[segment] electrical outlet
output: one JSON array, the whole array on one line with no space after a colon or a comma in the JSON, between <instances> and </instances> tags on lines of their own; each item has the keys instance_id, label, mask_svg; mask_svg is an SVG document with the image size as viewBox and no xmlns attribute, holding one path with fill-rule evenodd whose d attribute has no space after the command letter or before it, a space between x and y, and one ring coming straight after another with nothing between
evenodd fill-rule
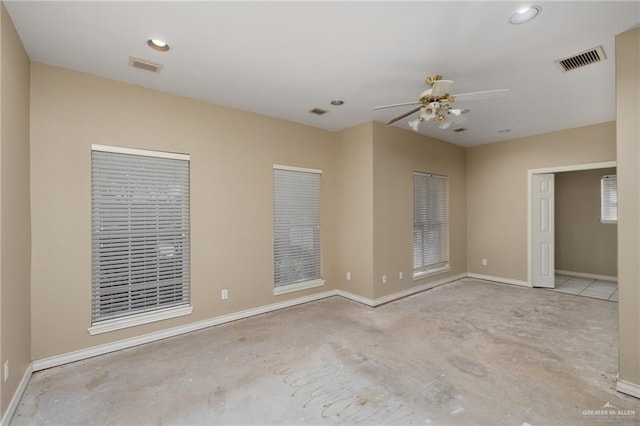
<instances>
[{"instance_id":1,"label":"electrical outlet","mask_svg":"<svg viewBox=\"0 0 640 426\"><path fill-rule=\"evenodd\" d=\"M346 272L346 280L350 281L351 279L351 274L350 272Z\"/></svg>"},{"instance_id":2,"label":"electrical outlet","mask_svg":"<svg viewBox=\"0 0 640 426\"><path fill-rule=\"evenodd\" d=\"M228 299L228 291L227 289L223 289L221 292L221 299L224 300Z\"/></svg>"},{"instance_id":3,"label":"electrical outlet","mask_svg":"<svg viewBox=\"0 0 640 426\"><path fill-rule=\"evenodd\" d=\"M403 273L401 270L399 273L399 279L402 280L403 278Z\"/></svg>"},{"instance_id":4,"label":"electrical outlet","mask_svg":"<svg viewBox=\"0 0 640 426\"><path fill-rule=\"evenodd\" d=\"M386 274L382 276L382 283L385 284L387 283L387 276Z\"/></svg>"},{"instance_id":5,"label":"electrical outlet","mask_svg":"<svg viewBox=\"0 0 640 426\"><path fill-rule=\"evenodd\" d=\"M488 260L486 259L482 259L482 266L487 266L488 264Z\"/></svg>"},{"instance_id":6,"label":"electrical outlet","mask_svg":"<svg viewBox=\"0 0 640 426\"><path fill-rule=\"evenodd\" d=\"M3 378L5 383L8 381L9 377L9 360L6 360L4 364L4 371Z\"/></svg>"}]
</instances>

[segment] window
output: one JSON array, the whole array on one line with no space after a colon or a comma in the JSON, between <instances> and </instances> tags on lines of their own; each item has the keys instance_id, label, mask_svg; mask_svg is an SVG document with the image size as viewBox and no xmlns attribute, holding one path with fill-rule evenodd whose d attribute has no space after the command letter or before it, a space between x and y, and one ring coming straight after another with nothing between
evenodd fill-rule
<instances>
[{"instance_id":1,"label":"window","mask_svg":"<svg viewBox=\"0 0 640 426\"><path fill-rule=\"evenodd\" d=\"M414 172L414 217L413 240L413 254L414 280L430 275L450 270L449 263L449 236L448 213L448 178L444 176Z\"/></svg>"},{"instance_id":2,"label":"window","mask_svg":"<svg viewBox=\"0 0 640 426\"><path fill-rule=\"evenodd\" d=\"M601 180L601 223L612 224L616 224L618 219L617 210L617 175L604 175Z\"/></svg>"},{"instance_id":3,"label":"window","mask_svg":"<svg viewBox=\"0 0 640 426\"><path fill-rule=\"evenodd\" d=\"M189 298L189 155L184 155L93 145L92 150L92 325L91 334L190 313Z\"/></svg>"},{"instance_id":4,"label":"window","mask_svg":"<svg viewBox=\"0 0 640 426\"><path fill-rule=\"evenodd\" d=\"M321 171L282 166L274 166L273 174L274 184L273 215L274 249L274 294L280 294L292 291L324 285L321 275L321 216L320 193Z\"/></svg>"}]
</instances>

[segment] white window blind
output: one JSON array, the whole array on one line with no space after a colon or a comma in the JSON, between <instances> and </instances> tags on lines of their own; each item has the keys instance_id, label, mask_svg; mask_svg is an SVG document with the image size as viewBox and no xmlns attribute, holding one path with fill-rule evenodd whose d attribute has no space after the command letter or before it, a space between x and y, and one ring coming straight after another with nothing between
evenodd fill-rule
<instances>
[{"instance_id":1,"label":"white window blind","mask_svg":"<svg viewBox=\"0 0 640 426\"><path fill-rule=\"evenodd\" d=\"M321 216L320 193L321 173L317 171L308 171L274 168L273 172L274 184L273 217L274 247L274 287L276 288L292 284L321 279Z\"/></svg>"},{"instance_id":2,"label":"white window blind","mask_svg":"<svg viewBox=\"0 0 640 426\"><path fill-rule=\"evenodd\" d=\"M601 223L617 223L618 216L617 211L617 175L604 175L601 180Z\"/></svg>"},{"instance_id":3,"label":"white window blind","mask_svg":"<svg viewBox=\"0 0 640 426\"><path fill-rule=\"evenodd\" d=\"M188 156L174 155L180 158L166 158L167 154L157 153L163 157L96 150L92 149L92 323L177 306L189 304L189 163Z\"/></svg>"},{"instance_id":4,"label":"white window blind","mask_svg":"<svg viewBox=\"0 0 640 426\"><path fill-rule=\"evenodd\" d=\"M414 219L413 242L413 258L414 276L448 268L449 256L449 231L448 208L448 177L416 172L414 176Z\"/></svg>"}]
</instances>

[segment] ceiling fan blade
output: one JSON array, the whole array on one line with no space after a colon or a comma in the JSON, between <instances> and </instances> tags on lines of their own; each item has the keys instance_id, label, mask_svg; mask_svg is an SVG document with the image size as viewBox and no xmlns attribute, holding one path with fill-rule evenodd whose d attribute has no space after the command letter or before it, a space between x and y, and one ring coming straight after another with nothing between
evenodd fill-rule
<instances>
[{"instance_id":1,"label":"ceiling fan blade","mask_svg":"<svg viewBox=\"0 0 640 426\"><path fill-rule=\"evenodd\" d=\"M432 88L431 95L436 96L442 96L448 93L450 87L453 82L454 81L448 80L438 80L433 84Z\"/></svg>"},{"instance_id":2,"label":"ceiling fan blade","mask_svg":"<svg viewBox=\"0 0 640 426\"><path fill-rule=\"evenodd\" d=\"M457 102L472 101L476 100L491 99L499 98L507 96L512 92L508 89L498 89L496 90L484 91L478 92L462 93L464 94L453 95L454 101Z\"/></svg>"},{"instance_id":3,"label":"ceiling fan blade","mask_svg":"<svg viewBox=\"0 0 640 426\"><path fill-rule=\"evenodd\" d=\"M394 104L387 105L381 106L377 106L373 108L373 110L377 110L382 109L391 108L403 106L414 105L420 104L420 102L419 101L415 101L413 102L409 102Z\"/></svg>"},{"instance_id":4,"label":"ceiling fan blade","mask_svg":"<svg viewBox=\"0 0 640 426\"><path fill-rule=\"evenodd\" d=\"M423 107L421 106L394 118L386 124L389 126L401 120L414 114L419 111Z\"/></svg>"}]
</instances>

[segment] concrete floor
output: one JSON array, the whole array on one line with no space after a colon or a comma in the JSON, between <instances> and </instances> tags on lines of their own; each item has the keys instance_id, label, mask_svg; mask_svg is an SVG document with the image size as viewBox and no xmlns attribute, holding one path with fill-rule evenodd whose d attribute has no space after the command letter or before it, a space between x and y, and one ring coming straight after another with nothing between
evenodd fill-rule
<instances>
[{"instance_id":1,"label":"concrete floor","mask_svg":"<svg viewBox=\"0 0 640 426\"><path fill-rule=\"evenodd\" d=\"M614 391L617 368L617 304L613 302L465 279L373 309L339 297L335 297L35 373L10 425L152 425L271 424L389 424L506 425L640 423L640 401ZM595 417L585 410L599 410L607 404L622 410L635 410L635 415Z\"/></svg>"}]
</instances>

